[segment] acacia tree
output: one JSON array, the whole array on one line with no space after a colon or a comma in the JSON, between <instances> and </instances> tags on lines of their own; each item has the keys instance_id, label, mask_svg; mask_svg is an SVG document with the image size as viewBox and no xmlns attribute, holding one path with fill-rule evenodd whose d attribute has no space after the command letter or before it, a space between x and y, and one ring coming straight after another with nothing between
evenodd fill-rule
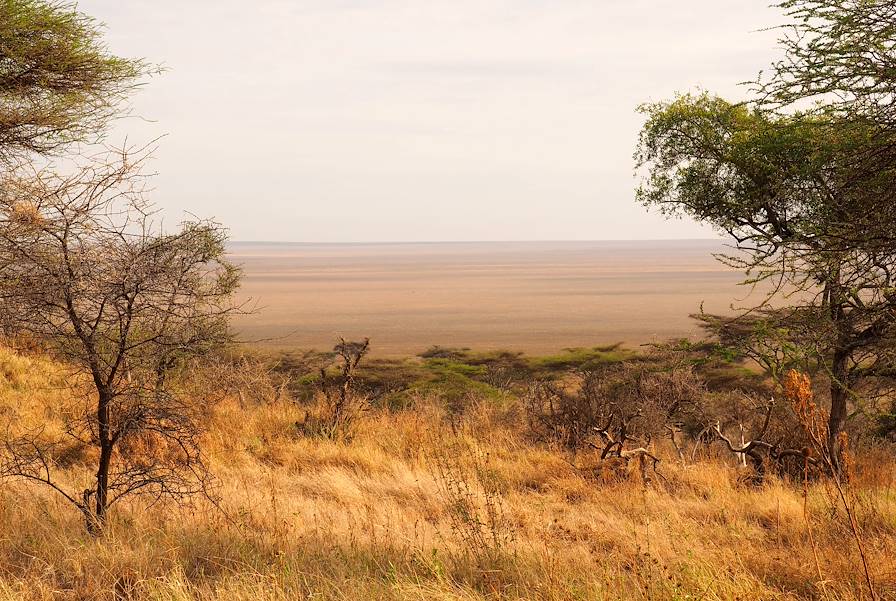
<instances>
[{"instance_id":1,"label":"acacia tree","mask_svg":"<svg viewBox=\"0 0 896 601\"><path fill-rule=\"evenodd\" d=\"M785 332L786 347L806 354L830 379L829 450L836 465L838 438L847 418L850 399L860 400L861 384L888 385L894 374L896 335L896 239L891 228L896 214L896 121L893 110L896 87L896 9L890 1L789 0L780 4L795 20L784 29L785 59L775 64L770 78L758 84L756 102L735 105L709 95L681 97L671 102L642 107L648 116L636 155L639 165L649 171L638 194L642 203L707 222L730 235L741 254L726 261L747 271L751 282L766 281L784 309L763 312L753 331Z\"/></svg>"},{"instance_id":2,"label":"acacia tree","mask_svg":"<svg viewBox=\"0 0 896 601\"><path fill-rule=\"evenodd\" d=\"M81 511L91 532L100 532L111 505L131 494L176 497L203 490L206 474L199 445L201 404L178 393L171 377L187 362L231 340L227 318L238 309L231 301L240 273L225 257L226 231L209 220L186 222L175 232L166 234L154 220L152 208L144 198L143 158L134 159L124 152L105 160L96 159L67 177L51 171L8 174L0 180L0 314L10 338L35 340L73 369L71 404L58 413L65 427L62 435L52 435L47 428L26 429L13 423L8 431L0 464L0 476L23 478L50 486ZM74 440L94 462L95 474L81 492L59 480L57 455ZM79 384L86 380L89 393L78 395Z\"/></svg>"},{"instance_id":3,"label":"acacia tree","mask_svg":"<svg viewBox=\"0 0 896 601\"><path fill-rule=\"evenodd\" d=\"M883 127L892 128L896 127L896 22L896 6L889 0L785 0L778 5L792 20L781 28L784 34L779 41L786 52L784 58L775 63L769 77L757 83L764 101L782 107L806 100L822 101L814 110L840 112L842 117L856 116L870 119Z\"/></svg>"},{"instance_id":4,"label":"acacia tree","mask_svg":"<svg viewBox=\"0 0 896 601\"><path fill-rule=\"evenodd\" d=\"M751 311L752 334L771 331L789 344L777 348L808 356L830 380L829 449L836 463L839 436L847 418L850 398L856 398L861 384L893 376L896 334L896 245L884 243L885 238L874 235L882 204L893 202L876 187L866 187L869 178L855 178L855 163L873 132L868 122L853 119L847 122L816 114L777 115L758 107L730 104L718 98L704 95L643 107L649 118L642 132L637 159L649 171L637 195L644 204L672 214L684 214L711 224L731 237L738 252L720 258L747 273L749 283L763 283L779 305L775 310ZM804 362L806 356L789 358Z\"/></svg>"},{"instance_id":5,"label":"acacia tree","mask_svg":"<svg viewBox=\"0 0 896 601\"><path fill-rule=\"evenodd\" d=\"M90 141L116 113L121 102L148 68L142 61L126 60L110 54L102 42L100 26L91 18L77 11L74 4L50 0L1 0L0 5L0 162L8 164L30 153L50 153L74 141Z\"/></svg>"},{"instance_id":6,"label":"acacia tree","mask_svg":"<svg viewBox=\"0 0 896 601\"><path fill-rule=\"evenodd\" d=\"M894 374L896 339L896 240L892 228L896 212L896 6L890 0L786 0L778 4L792 20L781 28L785 56L753 88L757 94L752 102L736 105L708 95L681 97L671 102L642 107L648 116L635 157L648 174L638 194L642 203L710 223L730 236L740 254L722 259L748 272L748 282L771 281L771 294L779 300L778 309L751 312L748 328L711 319L729 335L739 329L741 340L753 341L752 349L772 348L778 362L813 363L831 379L827 448L836 466L839 436L847 418L850 399L861 400L862 385L889 388ZM773 342L762 333L774 332Z\"/></svg>"}]
</instances>

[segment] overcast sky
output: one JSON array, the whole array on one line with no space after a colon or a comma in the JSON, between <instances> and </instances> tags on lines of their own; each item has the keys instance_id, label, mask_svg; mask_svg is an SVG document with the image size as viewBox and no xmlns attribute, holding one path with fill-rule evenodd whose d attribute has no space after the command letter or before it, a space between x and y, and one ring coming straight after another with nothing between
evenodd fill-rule
<instances>
[{"instance_id":1,"label":"overcast sky","mask_svg":"<svg viewBox=\"0 0 896 601\"><path fill-rule=\"evenodd\" d=\"M155 198L171 222L186 213L216 218L231 228L234 240L333 242L347 241L638 239L710 237L712 233L686 221L667 221L635 204L632 155L642 119L635 111L637 104L703 88L737 98L745 93L738 83L752 78L776 56L775 33L761 30L782 21L766 0L276 0L80 0L79 8L107 24L107 40L113 52L164 64L168 71L152 80L134 99L135 111L147 120L128 119L118 126L111 140L144 141L165 133L156 158Z\"/></svg>"}]
</instances>

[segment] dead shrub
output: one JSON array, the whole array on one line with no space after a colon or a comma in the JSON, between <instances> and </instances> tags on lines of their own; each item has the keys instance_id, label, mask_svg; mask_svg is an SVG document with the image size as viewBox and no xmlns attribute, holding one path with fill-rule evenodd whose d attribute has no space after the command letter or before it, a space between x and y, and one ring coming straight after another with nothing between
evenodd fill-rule
<instances>
[{"instance_id":1,"label":"dead shrub","mask_svg":"<svg viewBox=\"0 0 896 601\"><path fill-rule=\"evenodd\" d=\"M343 339L334 347L334 357L339 364L335 374L329 366L321 367L316 385L317 389L316 396L317 406L315 412L306 412L304 419L296 424L300 431L307 435L320 436L334 440L347 440L351 438L356 421L366 411L370 408L369 398L355 390L355 377L358 366L370 348L369 338L359 342L350 342Z\"/></svg>"}]
</instances>

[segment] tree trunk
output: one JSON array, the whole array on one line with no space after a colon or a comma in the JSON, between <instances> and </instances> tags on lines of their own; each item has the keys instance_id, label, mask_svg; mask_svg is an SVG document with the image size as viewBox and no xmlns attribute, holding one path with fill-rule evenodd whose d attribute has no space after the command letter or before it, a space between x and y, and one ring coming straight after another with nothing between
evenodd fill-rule
<instances>
[{"instance_id":1,"label":"tree trunk","mask_svg":"<svg viewBox=\"0 0 896 601\"><path fill-rule=\"evenodd\" d=\"M112 451L112 445L109 443L101 445L101 449L97 477L96 501L95 506L95 517L98 526L102 527L105 520L108 503L109 470L111 461Z\"/></svg>"},{"instance_id":2,"label":"tree trunk","mask_svg":"<svg viewBox=\"0 0 896 601\"><path fill-rule=\"evenodd\" d=\"M114 445L111 435L110 419L109 395L100 391L97 408L98 434L100 450L100 454L96 478L96 495L93 515L89 518L88 529L92 534L98 534L103 528L105 524L108 505L109 474Z\"/></svg>"},{"instance_id":3,"label":"tree trunk","mask_svg":"<svg viewBox=\"0 0 896 601\"><path fill-rule=\"evenodd\" d=\"M847 414L847 407L849 392L846 380L847 376L847 365L848 355L841 352L835 352L832 363L830 393L831 404L828 425L828 450L832 467L839 474L841 467L841 458L842 452L839 435L844 430Z\"/></svg>"},{"instance_id":4,"label":"tree trunk","mask_svg":"<svg viewBox=\"0 0 896 601\"><path fill-rule=\"evenodd\" d=\"M829 305L829 314L833 328L834 346L832 350L830 370L830 400L831 404L828 425L827 450L832 470L839 474L841 467L841 453L839 435L845 425L849 393L848 386L848 367L849 353L846 349L847 340L845 302L841 279L841 268L839 262L831 269L831 278L827 286L827 297Z\"/></svg>"}]
</instances>

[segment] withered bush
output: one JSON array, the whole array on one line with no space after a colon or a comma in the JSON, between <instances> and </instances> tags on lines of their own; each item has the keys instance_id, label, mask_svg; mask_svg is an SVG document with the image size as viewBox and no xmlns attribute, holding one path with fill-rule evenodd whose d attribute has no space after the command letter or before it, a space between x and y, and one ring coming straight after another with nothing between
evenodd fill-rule
<instances>
[{"instance_id":1,"label":"withered bush","mask_svg":"<svg viewBox=\"0 0 896 601\"><path fill-rule=\"evenodd\" d=\"M358 342L347 341L343 339L334 347L333 356L338 363L335 373L328 364L320 368L316 386L315 399L317 403L316 411L306 412L305 417L297 426L303 434L321 436L335 440L345 440L351 437L355 423L362 413L370 408L369 397L355 389L356 371L361 361L368 352L370 347L369 338Z\"/></svg>"},{"instance_id":2,"label":"withered bush","mask_svg":"<svg viewBox=\"0 0 896 601\"><path fill-rule=\"evenodd\" d=\"M200 392L195 396L184 395L180 385L184 372L233 340L229 318L245 311L233 298L240 281L240 269L227 259L227 231L214 221L186 221L173 231L163 229L147 196L148 176L144 169L152 150L124 148L77 161L63 172L36 165L2 172L0 180L0 328L8 345L23 340L29 348L38 344L70 372L62 386L68 389L60 416L65 424L55 432L42 420L29 421L23 416L13 416L4 424L0 456L0 478L19 479L44 486L80 512L90 533L102 534L111 508L123 498L141 496L154 502L162 498L180 500L194 493L207 493L210 478L200 443L206 426L205 413L212 400ZM60 449L72 449L74 444L91 448L94 465L77 480L64 477L54 457Z\"/></svg>"},{"instance_id":3,"label":"withered bush","mask_svg":"<svg viewBox=\"0 0 896 601\"><path fill-rule=\"evenodd\" d=\"M195 388L210 391L217 391L221 397L231 395L237 398L241 407L245 408L253 405L274 403L290 397L289 379L282 371L278 360L260 353L246 352L234 352L231 348L210 357L190 373L189 383Z\"/></svg>"},{"instance_id":4,"label":"withered bush","mask_svg":"<svg viewBox=\"0 0 896 601\"><path fill-rule=\"evenodd\" d=\"M699 420L705 393L702 382L692 369L685 365L669 365L656 362L643 362L612 365L574 375L565 382L534 381L523 396L531 432L540 441L558 444L570 450L576 450L592 445L596 437L602 438L605 444L620 450L626 441L635 441L645 444L666 434L677 444L676 434L685 422Z\"/></svg>"}]
</instances>

